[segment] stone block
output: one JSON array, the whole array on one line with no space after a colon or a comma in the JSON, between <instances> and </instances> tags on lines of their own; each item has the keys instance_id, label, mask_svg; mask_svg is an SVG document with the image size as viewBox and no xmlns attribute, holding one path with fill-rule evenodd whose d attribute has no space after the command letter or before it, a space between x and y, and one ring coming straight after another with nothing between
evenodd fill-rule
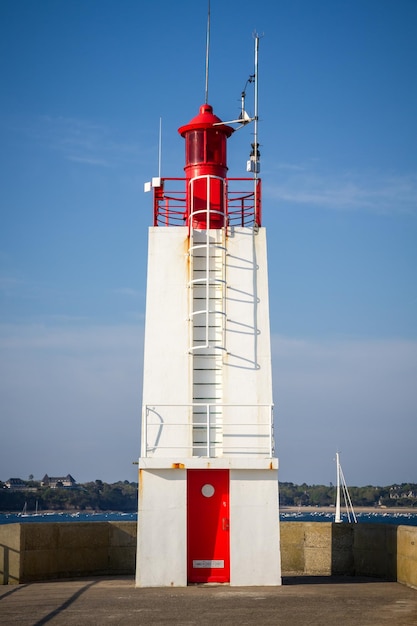
<instances>
[{"instance_id":1,"label":"stone block","mask_svg":"<svg viewBox=\"0 0 417 626\"><path fill-rule=\"evenodd\" d=\"M417 589L417 527L399 526L397 536L397 581Z\"/></svg>"},{"instance_id":2,"label":"stone block","mask_svg":"<svg viewBox=\"0 0 417 626\"><path fill-rule=\"evenodd\" d=\"M106 545L105 547L82 547L75 549L61 548L58 550L57 577L63 577L95 574L102 575L108 573L108 549Z\"/></svg>"},{"instance_id":3,"label":"stone block","mask_svg":"<svg viewBox=\"0 0 417 626\"><path fill-rule=\"evenodd\" d=\"M0 526L0 584L18 584L20 580L21 542L21 524L5 524Z\"/></svg>"},{"instance_id":4,"label":"stone block","mask_svg":"<svg viewBox=\"0 0 417 626\"><path fill-rule=\"evenodd\" d=\"M29 550L52 550L58 548L58 540L59 524L55 523L31 523L22 525L22 546L25 551Z\"/></svg>"},{"instance_id":5,"label":"stone block","mask_svg":"<svg viewBox=\"0 0 417 626\"><path fill-rule=\"evenodd\" d=\"M305 574L312 576L322 575L323 576L331 574L332 568L331 553L330 544L325 548L311 547L305 546Z\"/></svg>"},{"instance_id":6,"label":"stone block","mask_svg":"<svg viewBox=\"0 0 417 626\"><path fill-rule=\"evenodd\" d=\"M332 523L332 550L351 550L353 546L353 524L346 523L338 524Z\"/></svg>"},{"instance_id":7,"label":"stone block","mask_svg":"<svg viewBox=\"0 0 417 626\"><path fill-rule=\"evenodd\" d=\"M4 524L0 525L0 545L7 546L12 549L19 551L21 542L21 530L24 525L17 523L12 523L10 524Z\"/></svg>"},{"instance_id":8,"label":"stone block","mask_svg":"<svg viewBox=\"0 0 417 626\"><path fill-rule=\"evenodd\" d=\"M397 533L397 554L403 556L407 557L417 563L417 527L407 526L399 526Z\"/></svg>"},{"instance_id":9,"label":"stone block","mask_svg":"<svg viewBox=\"0 0 417 626\"><path fill-rule=\"evenodd\" d=\"M22 563L21 578L20 582L28 582L37 581L45 579L52 579L58 577L57 570L58 554L56 549L47 550L46 548L42 550L37 550L25 551L22 556Z\"/></svg>"},{"instance_id":10,"label":"stone block","mask_svg":"<svg viewBox=\"0 0 417 626\"><path fill-rule=\"evenodd\" d=\"M396 580L397 558L396 553L397 549L396 542L396 538L397 526L378 524L355 524L354 529L353 552L356 575L378 577L392 580Z\"/></svg>"},{"instance_id":11,"label":"stone block","mask_svg":"<svg viewBox=\"0 0 417 626\"><path fill-rule=\"evenodd\" d=\"M286 522L280 524L281 552L281 567L283 575L287 575L304 574L305 567L304 548L304 524L297 522Z\"/></svg>"},{"instance_id":12,"label":"stone block","mask_svg":"<svg viewBox=\"0 0 417 626\"><path fill-rule=\"evenodd\" d=\"M282 575L300 575L304 574L305 568L304 550L300 548L301 549L295 549L294 543L293 545L281 544L281 563Z\"/></svg>"},{"instance_id":13,"label":"stone block","mask_svg":"<svg viewBox=\"0 0 417 626\"><path fill-rule=\"evenodd\" d=\"M353 542L353 524L332 524L331 555L331 573L334 575L354 575Z\"/></svg>"},{"instance_id":14,"label":"stone block","mask_svg":"<svg viewBox=\"0 0 417 626\"><path fill-rule=\"evenodd\" d=\"M307 548L326 549L328 550L331 544L332 528L332 524L325 522L318 523L314 522L304 522L305 544Z\"/></svg>"},{"instance_id":15,"label":"stone block","mask_svg":"<svg viewBox=\"0 0 417 626\"><path fill-rule=\"evenodd\" d=\"M308 522L304 524L305 542L304 546L305 574L310 575L329 575L331 572L331 539L332 527L331 523L314 523Z\"/></svg>"},{"instance_id":16,"label":"stone block","mask_svg":"<svg viewBox=\"0 0 417 626\"><path fill-rule=\"evenodd\" d=\"M304 524L299 522L286 522L280 524L280 530L281 544L292 545L299 545L301 546L304 542Z\"/></svg>"},{"instance_id":17,"label":"stone block","mask_svg":"<svg viewBox=\"0 0 417 626\"><path fill-rule=\"evenodd\" d=\"M109 529L107 523L81 522L66 522L59 525L59 547L73 548L78 550L82 548L97 548L108 545L109 539Z\"/></svg>"},{"instance_id":18,"label":"stone block","mask_svg":"<svg viewBox=\"0 0 417 626\"><path fill-rule=\"evenodd\" d=\"M124 574L126 575L135 573L136 555L136 546L126 547L109 547L108 559L109 574Z\"/></svg>"},{"instance_id":19,"label":"stone block","mask_svg":"<svg viewBox=\"0 0 417 626\"><path fill-rule=\"evenodd\" d=\"M131 547L132 546L136 548L136 536L137 524L130 522L110 522L109 525L109 546Z\"/></svg>"}]
</instances>

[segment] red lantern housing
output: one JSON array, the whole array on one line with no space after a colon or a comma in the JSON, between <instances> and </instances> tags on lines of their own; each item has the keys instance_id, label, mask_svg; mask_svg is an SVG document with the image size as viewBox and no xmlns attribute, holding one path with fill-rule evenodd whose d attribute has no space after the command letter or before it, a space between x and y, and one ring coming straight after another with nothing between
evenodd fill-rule
<instances>
[{"instance_id":1,"label":"red lantern housing","mask_svg":"<svg viewBox=\"0 0 417 626\"><path fill-rule=\"evenodd\" d=\"M225 220L227 160L227 139L233 132L233 128L224 124L213 112L213 108L209 104L205 104L200 107L200 113L186 125L181 127L177 130L185 139L186 155L184 168L186 175L187 188L186 211L186 223L195 229L222 228L225 224Z\"/></svg>"}]
</instances>

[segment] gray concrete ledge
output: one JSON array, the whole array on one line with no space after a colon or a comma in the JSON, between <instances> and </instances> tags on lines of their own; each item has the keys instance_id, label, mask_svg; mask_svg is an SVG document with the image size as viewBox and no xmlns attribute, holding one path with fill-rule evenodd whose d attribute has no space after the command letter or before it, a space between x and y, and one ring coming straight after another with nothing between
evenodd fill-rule
<instances>
[{"instance_id":1,"label":"gray concrete ledge","mask_svg":"<svg viewBox=\"0 0 417 626\"><path fill-rule=\"evenodd\" d=\"M8 524L0 526L0 584L14 584L74 577L97 576L134 575L135 567L137 526L135 522L67 522L63 523L40 523ZM382 524L338 524L323 522L282 522L280 526L281 542L282 572L284 576L365 576L400 582L417 589L417 527Z\"/></svg>"}]
</instances>

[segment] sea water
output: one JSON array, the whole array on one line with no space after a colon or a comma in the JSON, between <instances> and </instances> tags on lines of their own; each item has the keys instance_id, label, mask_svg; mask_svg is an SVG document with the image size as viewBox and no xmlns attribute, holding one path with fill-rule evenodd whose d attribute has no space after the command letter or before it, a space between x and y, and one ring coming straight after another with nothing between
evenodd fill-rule
<instances>
[{"instance_id":1,"label":"sea water","mask_svg":"<svg viewBox=\"0 0 417 626\"><path fill-rule=\"evenodd\" d=\"M65 512L48 512L46 513L29 514L9 513L0 513L0 524L38 522L78 522L129 521L137 521L137 513L115 512L77 512L73 513ZM402 525L417 526L417 513L401 512L376 511L374 512L362 512L356 513L357 523L363 523L391 524ZM281 511L279 519L283 522L290 521L313 522L334 522L334 513L330 512L313 511L309 512L303 511ZM346 514L342 512L341 517L343 522L349 522Z\"/></svg>"},{"instance_id":2,"label":"sea water","mask_svg":"<svg viewBox=\"0 0 417 626\"><path fill-rule=\"evenodd\" d=\"M356 518L358 523L366 523L389 524L417 526L417 513L401 512L376 511L374 512L360 512L356 513ZM308 512L300 511L294 512L280 511L280 519L282 522L289 521L314 522L334 522L335 512L314 511ZM351 514L349 519L347 513L341 512L341 518L342 522L354 521Z\"/></svg>"}]
</instances>

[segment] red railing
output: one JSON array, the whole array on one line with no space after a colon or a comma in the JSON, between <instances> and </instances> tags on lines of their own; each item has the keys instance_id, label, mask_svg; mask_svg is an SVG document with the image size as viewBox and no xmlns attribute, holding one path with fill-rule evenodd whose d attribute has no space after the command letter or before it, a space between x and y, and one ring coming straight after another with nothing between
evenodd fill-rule
<instances>
[{"instance_id":1,"label":"red railing","mask_svg":"<svg viewBox=\"0 0 417 626\"><path fill-rule=\"evenodd\" d=\"M239 226L243 227L254 226L261 226L261 180L250 178L226 178L225 183L225 224L229 226ZM154 214L153 225L167 227L188 225L187 206L187 182L185 178L160 178L161 185L154 188Z\"/></svg>"}]
</instances>

